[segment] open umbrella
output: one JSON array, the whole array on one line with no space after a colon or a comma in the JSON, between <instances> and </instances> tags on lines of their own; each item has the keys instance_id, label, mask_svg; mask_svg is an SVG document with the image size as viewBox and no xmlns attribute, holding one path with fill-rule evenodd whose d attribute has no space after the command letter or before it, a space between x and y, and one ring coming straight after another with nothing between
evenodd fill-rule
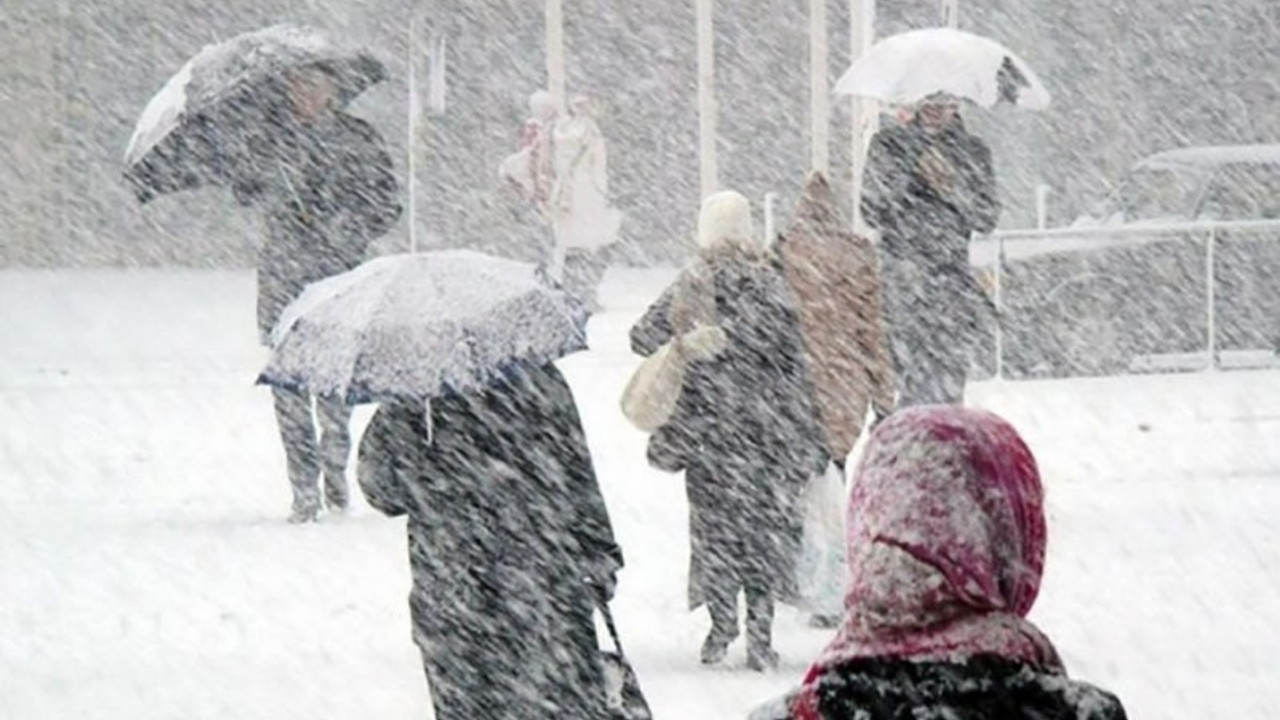
<instances>
[{"instance_id":1,"label":"open umbrella","mask_svg":"<svg viewBox=\"0 0 1280 720\"><path fill-rule=\"evenodd\" d=\"M305 390L313 394L341 398L349 404L398 398L424 400L479 388L519 362L545 363L586 347L585 327L588 314L582 304L567 293L540 281L534 265L462 249L380 257L345 273L311 284L283 313L272 338L273 352L258 383Z\"/></svg>"},{"instance_id":2,"label":"open umbrella","mask_svg":"<svg viewBox=\"0 0 1280 720\"><path fill-rule=\"evenodd\" d=\"M906 32L888 37L876 43L846 71L834 87L837 94L864 96L898 104L911 104L940 92L967 99L985 107L990 107L1002 102L1033 109L1043 109L1049 105L1051 96L1029 66L1008 48L989 38L950 28L932 28Z\"/></svg>"},{"instance_id":3,"label":"open umbrella","mask_svg":"<svg viewBox=\"0 0 1280 720\"><path fill-rule=\"evenodd\" d=\"M338 105L344 105L372 85L387 77L383 64L365 52L341 48L321 32L305 27L285 24L250 32L205 47L182 67L147 104L125 151L125 176L143 203L160 194L211 184L222 184L232 179L238 162L253 152L254 137L269 131L284 98L281 90L283 76L290 70L313 66L327 71L335 80Z\"/></svg>"}]
</instances>

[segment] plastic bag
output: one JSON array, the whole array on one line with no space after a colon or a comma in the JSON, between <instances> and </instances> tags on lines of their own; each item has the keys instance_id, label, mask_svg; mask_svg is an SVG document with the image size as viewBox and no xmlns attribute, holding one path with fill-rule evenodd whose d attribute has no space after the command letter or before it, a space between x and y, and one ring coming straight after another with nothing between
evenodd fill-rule
<instances>
[{"instance_id":1,"label":"plastic bag","mask_svg":"<svg viewBox=\"0 0 1280 720\"><path fill-rule=\"evenodd\" d=\"M797 568L797 591L806 610L819 615L842 615L848 576L846 560L845 523L846 493L844 483L839 470L832 464L822 473L813 477L806 488L802 502L804 515L801 552Z\"/></svg>"}]
</instances>

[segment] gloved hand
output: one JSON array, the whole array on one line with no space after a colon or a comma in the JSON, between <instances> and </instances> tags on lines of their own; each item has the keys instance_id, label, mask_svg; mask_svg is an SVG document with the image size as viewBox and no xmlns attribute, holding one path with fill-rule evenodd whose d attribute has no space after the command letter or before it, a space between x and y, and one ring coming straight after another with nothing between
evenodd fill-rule
<instances>
[{"instance_id":1,"label":"gloved hand","mask_svg":"<svg viewBox=\"0 0 1280 720\"><path fill-rule=\"evenodd\" d=\"M617 583L616 575L619 565L613 558L606 556L599 556L587 562L583 570L584 574L583 580L592 590L595 594L597 601L603 604L608 603L614 596Z\"/></svg>"}]
</instances>

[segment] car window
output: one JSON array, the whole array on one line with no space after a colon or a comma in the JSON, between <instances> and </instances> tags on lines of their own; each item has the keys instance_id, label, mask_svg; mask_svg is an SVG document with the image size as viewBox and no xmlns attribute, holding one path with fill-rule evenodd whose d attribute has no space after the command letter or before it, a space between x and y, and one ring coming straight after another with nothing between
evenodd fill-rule
<instances>
[{"instance_id":1,"label":"car window","mask_svg":"<svg viewBox=\"0 0 1280 720\"><path fill-rule=\"evenodd\" d=\"M1247 220L1280 219L1280 165L1246 164L1227 165L1217 173L1210 183L1201 206L1200 216L1206 219L1227 220Z\"/></svg>"},{"instance_id":2,"label":"car window","mask_svg":"<svg viewBox=\"0 0 1280 720\"><path fill-rule=\"evenodd\" d=\"M1147 167L1135 169L1117 192L1114 201L1127 222L1146 221L1161 219L1188 219L1193 215L1203 182L1202 174L1189 169Z\"/></svg>"}]
</instances>

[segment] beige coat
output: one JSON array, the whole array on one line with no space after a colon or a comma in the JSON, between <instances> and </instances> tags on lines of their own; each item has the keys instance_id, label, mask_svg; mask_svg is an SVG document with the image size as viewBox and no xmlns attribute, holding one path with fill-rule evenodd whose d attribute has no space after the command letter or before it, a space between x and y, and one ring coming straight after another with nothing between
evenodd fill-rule
<instances>
[{"instance_id":1,"label":"beige coat","mask_svg":"<svg viewBox=\"0 0 1280 720\"><path fill-rule=\"evenodd\" d=\"M812 174L799 201L794 221L780 240L778 251L784 272L797 301L797 310L808 355L817 403L827 443L833 457L842 459L851 451L861 431L869 403L874 403L884 413L893 409L894 386L882 322L879 283L874 249L868 240L853 233L842 220L835 197L825 179L817 172Z\"/></svg>"}]
</instances>

